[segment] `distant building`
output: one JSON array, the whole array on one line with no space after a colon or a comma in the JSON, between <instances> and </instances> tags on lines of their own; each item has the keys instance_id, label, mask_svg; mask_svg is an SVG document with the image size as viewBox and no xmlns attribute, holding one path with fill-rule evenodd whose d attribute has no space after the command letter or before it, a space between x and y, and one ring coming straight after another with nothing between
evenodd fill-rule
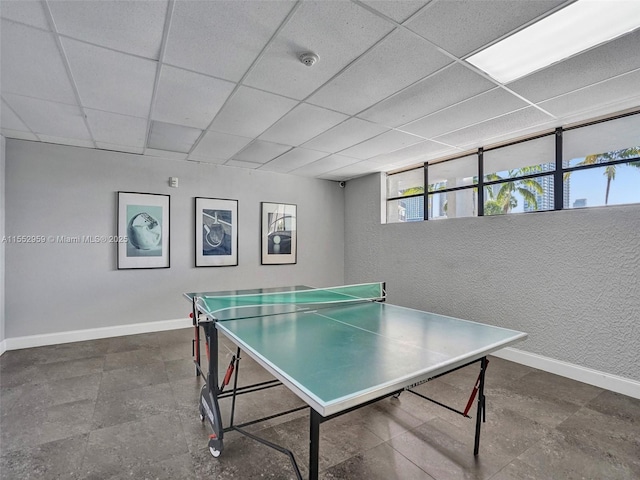
<instances>
[{"instance_id":1,"label":"distant building","mask_svg":"<svg viewBox=\"0 0 640 480\"><path fill-rule=\"evenodd\" d=\"M585 198L582 198L574 200L572 208L579 208L586 207L587 205L587 199Z\"/></svg>"},{"instance_id":2,"label":"distant building","mask_svg":"<svg viewBox=\"0 0 640 480\"><path fill-rule=\"evenodd\" d=\"M533 205L525 201L524 204L524 212L536 211L553 210L554 208L554 199L555 195L554 188L554 179L553 175L550 175L536 178L535 181L541 185L544 191L544 194L536 194L537 208ZM570 202L570 176L563 181L563 206L568 207ZM555 169L555 164L550 163L541 165L543 171L553 172Z\"/></svg>"},{"instance_id":3,"label":"distant building","mask_svg":"<svg viewBox=\"0 0 640 480\"><path fill-rule=\"evenodd\" d=\"M417 196L419 197L414 197L400 200L400 207L402 211L400 221L410 222L413 221L420 221L424 220L424 201L422 196Z\"/></svg>"}]
</instances>

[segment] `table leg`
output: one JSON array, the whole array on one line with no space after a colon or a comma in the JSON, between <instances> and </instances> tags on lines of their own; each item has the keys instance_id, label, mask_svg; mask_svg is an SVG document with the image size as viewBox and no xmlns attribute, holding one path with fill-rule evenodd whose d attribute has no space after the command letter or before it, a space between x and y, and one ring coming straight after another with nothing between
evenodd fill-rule
<instances>
[{"instance_id":1,"label":"table leg","mask_svg":"<svg viewBox=\"0 0 640 480\"><path fill-rule=\"evenodd\" d=\"M309 480L317 480L319 473L319 436L321 419L321 415L312 408L310 408L310 436L309 467Z\"/></svg>"},{"instance_id":2,"label":"table leg","mask_svg":"<svg viewBox=\"0 0 640 480\"><path fill-rule=\"evenodd\" d=\"M479 387L478 396L478 401L476 421L476 426L474 448L474 455L478 455L479 451L480 434L481 428L481 423L485 413L485 407L484 386L485 374L487 366L487 358L483 357L481 360L481 367Z\"/></svg>"}]
</instances>

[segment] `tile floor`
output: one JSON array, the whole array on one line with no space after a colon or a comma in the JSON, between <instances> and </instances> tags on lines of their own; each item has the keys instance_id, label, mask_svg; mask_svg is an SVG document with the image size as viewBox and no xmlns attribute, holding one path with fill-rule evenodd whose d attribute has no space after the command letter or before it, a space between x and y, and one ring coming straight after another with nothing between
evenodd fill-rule
<instances>
[{"instance_id":1,"label":"tile floor","mask_svg":"<svg viewBox=\"0 0 640 480\"><path fill-rule=\"evenodd\" d=\"M225 436L225 450L220 458L212 458L207 447L208 429L198 418L198 396L202 383L194 374L191 353L192 329L179 330L4 352L0 359L0 479L156 479L289 479L295 477L287 457L232 431ZM481 479L504 480L541 479L640 479L640 401L493 357L487 373L487 422L483 426L479 457L473 457L474 422L405 392L397 399L389 398L321 425L320 463L321 479L421 479ZM303 411L248 428L252 431L293 451L305 477L308 454L308 413ZM236 423L301 405L300 401L283 386L238 398ZM418 387L419 391L462 409L477 376L477 366L472 366ZM261 367L245 356L240 365L240 381L245 384L271 378ZM221 364L226 365L232 355L230 348L221 353ZM228 399L221 405L225 422L230 408Z\"/></svg>"}]
</instances>

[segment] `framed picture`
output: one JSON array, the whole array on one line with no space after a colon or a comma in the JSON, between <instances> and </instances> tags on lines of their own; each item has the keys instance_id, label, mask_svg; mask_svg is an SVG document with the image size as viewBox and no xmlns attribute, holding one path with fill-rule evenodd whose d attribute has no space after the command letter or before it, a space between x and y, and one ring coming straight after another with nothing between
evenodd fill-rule
<instances>
[{"instance_id":1,"label":"framed picture","mask_svg":"<svg viewBox=\"0 0 640 480\"><path fill-rule=\"evenodd\" d=\"M170 226L169 221L170 195L123 192L118 192L118 237L127 237L127 241L118 243L118 269L151 268L170 268L169 241Z\"/></svg>"},{"instance_id":2,"label":"framed picture","mask_svg":"<svg viewBox=\"0 0 640 480\"><path fill-rule=\"evenodd\" d=\"M195 197L195 204L195 261L196 267L213 266L238 266L238 200Z\"/></svg>"},{"instance_id":3,"label":"framed picture","mask_svg":"<svg viewBox=\"0 0 640 480\"><path fill-rule=\"evenodd\" d=\"M263 265L284 264L295 264L297 261L297 212L297 206L289 204L261 202L261 221L262 225L261 232L261 256Z\"/></svg>"}]
</instances>

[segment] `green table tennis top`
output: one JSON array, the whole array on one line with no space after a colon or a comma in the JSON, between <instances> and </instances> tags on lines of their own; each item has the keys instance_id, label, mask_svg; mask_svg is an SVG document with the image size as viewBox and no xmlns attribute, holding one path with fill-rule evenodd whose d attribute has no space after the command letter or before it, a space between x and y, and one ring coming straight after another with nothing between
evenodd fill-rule
<instances>
[{"instance_id":1,"label":"green table tennis top","mask_svg":"<svg viewBox=\"0 0 640 480\"><path fill-rule=\"evenodd\" d=\"M216 322L215 326L323 416L330 415L430 378L477 359L526 338L527 334L512 330L378 302L365 302L323 305L316 309L284 312L274 315L267 304L262 316L259 306L250 311L256 315ZM308 287L298 286L289 291L303 298ZM250 295L260 295L266 292L253 291ZM224 297L230 292L218 292L223 294L214 296ZM206 303L201 305L201 309L212 306Z\"/></svg>"}]
</instances>

